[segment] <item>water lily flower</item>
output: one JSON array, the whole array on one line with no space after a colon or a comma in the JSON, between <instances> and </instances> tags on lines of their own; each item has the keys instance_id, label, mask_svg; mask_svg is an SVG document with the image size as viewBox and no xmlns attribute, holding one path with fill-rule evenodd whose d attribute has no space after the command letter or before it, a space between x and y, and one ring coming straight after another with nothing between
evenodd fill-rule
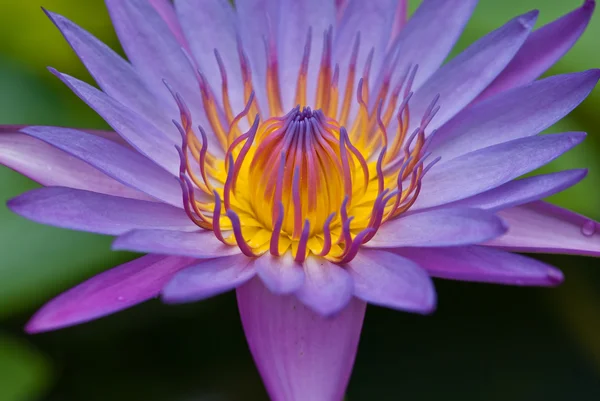
<instances>
[{"instance_id":1,"label":"water lily flower","mask_svg":"<svg viewBox=\"0 0 600 401\"><path fill-rule=\"evenodd\" d=\"M26 329L33 333L61 328L104 316L158 296L168 303L194 302L235 288L246 339L271 399L278 401L341 401L351 372L367 303L422 314L432 313L437 303L431 277L516 285L555 286L564 278L558 269L510 251L600 255L600 244L594 221L541 200L583 180L586 170L571 170L520 178L566 152L584 139L584 132L537 135L579 105L598 83L599 69L537 79L576 42L591 18L593 1L534 31L537 11L520 15L476 41L456 57L444 62L475 8L476 0L425 0L409 20L404 0L237 0L235 7L223 0L105 0L128 62L69 19L47 12L88 69L100 89L51 68L52 72L108 122L117 134L55 127L6 127L2 129L0 162L45 185L8 201L11 211L42 224L117 236L113 248L148 254L94 277L50 301L32 318Z\"/></svg>"}]
</instances>

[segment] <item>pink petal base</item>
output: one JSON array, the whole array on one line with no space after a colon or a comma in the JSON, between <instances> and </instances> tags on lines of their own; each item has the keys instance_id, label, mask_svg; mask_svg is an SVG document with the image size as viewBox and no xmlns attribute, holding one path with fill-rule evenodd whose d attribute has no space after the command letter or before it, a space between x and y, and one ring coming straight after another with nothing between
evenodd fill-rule
<instances>
[{"instance_id":1,"label":"pink petal base","mask_svg":"<svg viewBox=\"0 0 600 401\"><path fill-rule=\"evenodd\" d=\"M356 354L366 307L365 303L354 298L345 309L335 316L327 318L320 316L306 307L292 295L281 296L271 293L257 277L237 289L238 306L248 343L258 368L272 401L342 401Z\"/></svg>"}]
</instances>

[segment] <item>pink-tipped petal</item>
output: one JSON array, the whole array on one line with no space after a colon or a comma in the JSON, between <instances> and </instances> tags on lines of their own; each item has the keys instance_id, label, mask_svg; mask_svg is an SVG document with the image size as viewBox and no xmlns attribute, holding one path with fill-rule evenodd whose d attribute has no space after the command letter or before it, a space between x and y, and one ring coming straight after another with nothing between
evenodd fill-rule
<instances>
[{"instance_id":1,"label":"pink-tipped petal","mask_svg":"<svg viewBox=\"0 0 600 401\"><path fill-rule=\"evenodd\" d=\"M465 109L437 130L430 146L432 157L441 156L444 163L466 153L512 140L537 134L567 115L587 97L600 79L600 69L581 72L554 76L517 88L504 92L485 101Z\"/></svg>"},{"instance_id":2,"label":"pink-tipped petal","mask_svg":"<svg viewBox=\"0 0 600 401\"><path fill-rule=\"evenodd\" d=\"M0 164L10 168L45 186L62 186L85 190L117 196L135 199L150 200L149 196L135 189L126 186L81 160L42 141L19 132L22 127L0 127Z\"/></svg>"},{"instance_id":3,"label":"pink-tipped petal","mask_svg":"<svg viewBox=\"0 0 600 401\"><path fill-rule=\"evenodd\" d=\"M386 251L362 249L355 258L346 266L354 282L354 292L355 296L369 303L406 311L426 314L434 311L436 304L436 293L432 281L424 270L418 265L412 261L396 254Z\"/></svg>"},{"instance_id":4,"label":"pink-tipped petal","mask_svg":"<svg viewBox=\"0 0 600 401\"><path fill-rule=\"evenodd\" d=\"M176 179L151 161L136 152L113 141L77 130L57 127L27 127L21 131L27 135L40 140L92 166L108 176L123 184L136 189L158 199L175 206L181 206L182 202L180 186Z\"/></svg>"},{"instance_id":5,"label":"pink-tipped petal","mask_svg":"<svg viewBox=\"0 0 600 401\"><path fill-rule=\"evenodd\" d=\"M46 187L32 190L8 201L7 205L10 210L19 215L39 223L65 228L109 235L118 235L137 228L193 231L198 229L182 209L162 203L124 198L64 187Z\"/></svg>"},{"instance_id":6,"label":"pink-tipped petal","mask_svg":"<svg viewBox=\"0 0 600 401\"><path fill-rule=\"evenodd\" d=\"M352 298L353 292L353 283L352 279L345 269L323 258L315 257L309 257L304 262L304 273L305 277L302 285L295 294L300 301L316 312L324 316L330 316L335 314L345 308Z\"/></svg>"},{"instance_id":7,"label":"pink-tipped petal","mask_svg":"<svg viewBox=\"0 0 600 401\"><path fill-rule=\"evenodd\" d=\"M158 296L162 288L174 273L191 264L195 260L188 258L151 255L147 255L104 272L61 294L43 306L33 317L26 326L27 333L35 333L58 329L90 321L124 309Z\"/></svg>"},{"instance_id":8,"label":"pink-tipped petal","mask_svg":"<svg viewBox=\"0 0 600 401\"><path fill-rule=\"evenodd\" d=\"M563 276L559 270L542 262L520 255L480 246L469 246L467 247L443 248L431 249L427 248L406 248L394 250L395 252L417 263L433 277L465 281L470 281L525 286L556 286L562 282Z\"/></svg>"},{"instance_id":9,"label":"pink-tipped petal","mask_svg":"<svg viewBox=\"0 0 600 401\"><path fill-rule=\"evenodd\" d=\"M288 252L283 255L275 257L267 253L258 258L255 263L255 267L258 275L269 290L277 294L286 294L291 293L299 289L302 285L304 281L304 272L301 265L295 261L290 252Z\"/></svg>"},{"instance_id":10,"label":"pink-tipped petal","mask_svg":"<svg viewBox=\"0 0 600 401\"><path fill-rule=\"evenodd\" d=\"M595 7L595 0L585 0L583 6L564 16L536 30L530 35L514 58L504 70L492 83L474 102L478 102L493 95L517 86L526 84L536 79L564 55L577 41L587 26L589 22Z\"/></svg>"},{"instance_id":11,"label":"pink-tipped petal","mask_svg":"<svg viewBox=\"0 0 600 401\"><path fill-rule=\"evenodd\" d=\"M530 177L512 181L498 187L475 196L458 201L446 206L471 207L494 211L508 208L542 199L562 191L580 182L587 174L587 169L580 169L576 170L568 170L547 174Z\"/></svg>"},{"instance_id":12,"label":"pink-tipped petal","mask_svg":"<svg viewBox=\"0 0 600 401\"><path fill-rule=\"evenodd\" d=\"M240 250L238 247L226 245L221 242L217 239L212 231L204 230L197 232L189 232L165 230L138 229L130 231L120 236L113 242L112 246L113 250L125 250L134 252L186 256L201 259L215 258L224 256L240 254Z\"/></svg>"},{"instance_id":13,"label":"pink-tipped petal","mask_svg":"<svg viewBox=\"0 0 600 401\"><path fill-rule=\"evenodd\" d=\"M584 216L542 201L538 201L501 211L497 213L509 224L509 231L504 235L486 243L485 245L516 252L539 253L552 253L600 256L600 224Z\"/></svg>"},{"instance_id":14,"label":"pink-tipped petal","mask_svg":"<svg viewBox=\"0 0 600 401\"><path fill-rule=\"evenodd\" d=\"M475 151L446 162L442 161L435 166L422 180L422 191L414 205L413 210L441 205L481 193L497 187L534 170L546 164L572 148L582 142L585 137L585 133L579 132L566 133L528 137L514 140Z\"/></svg>"},{"instance_id":15,"label":"pink-tipped petal","mask_svg":"<svg viewBox=\"0 0 600 401\"><path fill-rule=\"evenodd\" d=\"M382 225L375 236L365 246L375 248L422 247L456 246L481 243L500 236L508 230L502 220L490 212L478 209L458 208L443 208L399 217Z\"/></svg>"},{"instance_id":16,"label":"pink-tipped petal","mask_svg":"<svg viewBox=\"0 0 600 401\"><path fill-rule=\"evenodd\" d=\"M355 299L351 300L346 308L333 317L323 317L304 305L292 295L282 296L271 293L257 278L237 289L238 306L249 347L272 401L339 401L343 399L356 354L366 307L366 303Z\"/></svg>"},{"instance_id":17,"label":"pink-tipped petal","mask_svg":"<svg viewBox=\"0 0 600 401\"><path fill-rule=\"evenodd\" d=\"M169 303L175 303L192 302L202 300L236 288L249 280L255 275L254 260L243 255L226 256L201 262L185 269L176 274L166 285L162 291L162 300Z\"/></svg>"}]
</instances>

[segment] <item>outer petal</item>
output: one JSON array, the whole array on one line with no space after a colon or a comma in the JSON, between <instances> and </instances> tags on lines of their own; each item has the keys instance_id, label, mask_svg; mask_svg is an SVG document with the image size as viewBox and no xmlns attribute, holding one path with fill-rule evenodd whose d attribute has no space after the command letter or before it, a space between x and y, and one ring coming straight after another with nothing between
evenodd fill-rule
<instances>
[{"instance_id":1,"label":"outer petal","mask_svg":"<svg viewBox=\"0 0 600 401\"><path fill-rule=\"evenodd\" d=\"M486 90L477 98L476 102L500 92L517 86L529 83L537 78L557 61L573 46L584 31L589 22L595 6L595 0L585 0L584 6L533 32L511 62Z\"/></svg>"},{"instance_id":2,"label":"outer petal","mask_svg":"<svg viewBox=\"0 0 600 401\"><path fill-rule=\"evenodd\" d=\"M431 280L425 271L412 261L393 253L385 251L362 249L358 254L346 267L354 282L354 292L355 296L369 303L417 313L431 313L435 309L436 301L435 289Z\"/></svg>"},{"instance_id":3,"label":"outer petal","mask_svg":"<svg viewBox=\"0 0 600 401\"><path fill-rule=\"evenodd\" d=\"M147 255L102 273L90 279L53 299L38 311L26 326L26 330L30 333L41 332L65 327L89 321L124 309L157 296L165 283L176 272L192 263L193 259L188 258Z\"/></svg>"},{"instance_id":4,"label":"outer petal","mask_svg":"<svg viewBox=\"0 0 600 401\"><path fill-rule=\"evenodd\" d=\"M222 257L201 262L178 273L174 276L164 288L162 292L162 299L166 302L172 303L191 302L208 298L233 289L243 284L252 278L255 274L253 259L241 254Z\"/></svg>"},{"instance_id":5,"label":"outer petal","mask_svg":"<svg viewBox=\"0 0 600 401\"><path fill-rule=\"evenodd\" d=\"M201 259L217 258L222 256L235 255L240 253L239 248L232 246L225 245L216 239L212 231L202 230L198 232L186 232L166 230L134 230L122 235L115 240L112 247L115 250L124 250L143 253L149 253L185 256Z\"/></svg>"},{"instance_id":6,"label":"outer petal","mask_svg":"<svg viewBox=\"0 0 600 401\"><path fill-rule=\"evenodd\" d=\"M197 230L197 226L193 224L185 212L181 209L162 203L124 198L69 188L59 187L48 187L29 191L8 201L7 206L15 213L39 223L77 230L110 235L119 235L136 228L178 230L190 231Z\"/></svg>"},{"instance_id":7,"label":"outer petal","mask_svg":"<svg viewBox=\"0 0 600 401\"><path fill-rule=\"evenodd\" d=\"M414 206L414 210L440 205L469 197L497 187L546 164L581 142L585 137L585 133L572 132L523 138L478 150L449 161L438 163L422 180L422 190Z\"/></svg>"},{"instance_id":8,"label":"outer petal","mask_svg":"<svg viewBox=\"0 0 600 401\"><path fill-rule=\"evenodd\" d=\"M331 263L325 259L316 257L308 257L304 263L304 270L305 278L303 284L296 293L297 298L314 311L324 316L329 316L337 313L346 307L352 298L353 292L353 284L352 279L348 273L338 265Z\"/></svg>"},{"instance_id":9,"label":"outer petal","mask_svg":"<svg viewBox=\"0 0 600 401\"><path fill-rule=\"evenodd\" d=\"M438 70L431 77L421 88L416 91L410 103L411 115L417 116L412 121L409 132L413 131L418 125L423 114L436 96L440 96L440 110L435 116L429 125L430 129L437 128L447 121L467 105L488 86L505 67L522 45L529 34L537 17L537 11L533 11L516 18L477 41Z\"/></svg>"},{"instance_id":10,"label":"outer petal","mask_svg":"<svg viewBox=\"0 0 600 401\"><path fill-rule=\"evenodd\" d=\"M135 199L150 199L146 194L126 186L115 180L88 164L48 144L17 131L20 127L0 127L0 163L16 171L45 186L64 186Z\"/></svg>"},{"instance_id":11,"label":"outer petal","mask_svg":"<svg viewBox=\"0 0 600 401\"><path fill-rule=\"evenodd\" d=\"M375 248L420 247L453 246L473 244L484 242L506 233L506 227L500 218L489 212L477 209L455 208L444 208L403 216L383 224L371 241L364 246Z\"/></svg>"},{"instance_id":12,"label":"outer petal","mask_svg":"<svg viewBox=\"0 0 600 401\"><path fill-rule=\"evenodd\" d=\"M428 248L405 248L396 250L395 252L417 263L427 271L431 276L435 277L465 281L471 281L513 285L532 286L554 286L562 283L563 275L559 270L542 262L516 254L479 246L471 246L467 247L443 248L432 249Z\"/></svg>"},{"instance_id":13,"label":"outer petal","mask_svg":"<svg viewBox=\"0 0 600 401\"><path fill-rule=\"evenodd\" d=\"M418 65L418 72L415 78L413 88L419 88L438 69L449 53L464 29L477 3L477 0L424 0L418 9L408 20L391 47L385 64L393 67L397 75L403 74L410 65ZM394 64L397 55L400 56Z\"/></svg>"},{"instance_id":14,"label":"outer petal","mask_svg":"<svg viewBox=\"0 0 600 401\"><path fill-rule=\"evenodd\" d=\"M115 52L88 32L67 19L57 14L46 12L50 18L59 29L100 87L107 94L145 118L163 132L171 134L174 140L180 141L178 133L158 102L154 94L149 90L133 67Z\"/></svg>"},{"instance_id":15,"label":"outer petal","mask_svg":"<svg viewBox=\"0 0 600 401\"><path fill-rule=\"evenodd\" d=\"M301 265L294 261L292 254L288 252L280 257L274 257L270 254L266 254L258 258L255 263L255 267L258 275L269 290L277 294L286 294L294 292L300 288L304 282L304 272Z\"/></svg>"},{"instance_id":16,"label":"outer petal","mask_svg":"<svg viewBox=\"0 0 600 401\"><path fill-rule=\"evenodd\" d=\"M60 79L79 97L94 110L117 132L134 148L174 175L178 175L180 162L173 142L153 125L114 99L86 83L52 69L50 70Z\"/></svg>"},{"instance_id":17,"label":"outer petal","mask_svg":"<svg viewBox=\"0 0 600 401\"><path fill-rule=\"evenodd\" d=\"M278 56L282 97L284 109L288 110L295 106L295 99L296 85L303 55L303 47L306 42L307 35L310 27L312 33L311 38L307 84L307 96L310 103L314 100L318 75L324 42L324 32L336 24L336 13L333 1L309 0L300 1L294 0L280 0L280 16L278 42Z\"/></svg>"},{"instance_id":18,"label":"outer petal","mask_svg":"<svg viewBox=\"0 0 600 401\"><path fill-rule=\"evenodd\" d=\"M530 252L553 253L600 256L600 227L598 223L583 216L562 208L540 201L500 211L499 215L510 225L508 233L485 244L494 247L517 252Z\"/></svg>"},{"instance_id":19,"label":"outer petal","mask_svg":"<svg viewBox=\"0 0 600 401\"><path fill-rule=\"evenodd\" d=\"M600 78L600 70L590 70L584 72L554 76L502 93L487 100L465 109L437 130L431 144L432 157L442 156L443 160L447 161L472 151L523 137L534 135L544 130L568 114L588 96Z\"/></svg>"},{"instance_id":20,"label":"outer petal","mask_svg":"<svg viewBox=\"0 0 600 401\"><path fill-rule=\"evenodd\" d=\"M275 401L338 401L342 399L350 376L356 353L366 306L364 302L353 299L346 308L334 317L323 317L315 313L292 296L278 296L271 293L256 279L237 289L238 306L249 346L271 399Z\"/></svg>"},{"instance_id":21,"label":"outer petal","mask_svg":"<svg viewBox=\"0 0 600 401\"><path fill-rule=\"evenodd\" d=\"M22 130L23 133L43 141L85 162L119 182L146 193L155 198L170 204L178 206L182 205L181 188L176 179L170 174L149 160L134 151L109 140L72 129L53 127L28 127Z\"/></svg>"},{"instance_id":22,"label":"outer petal","mask_svg":"<svg viewBox=\"0 0 600 401\"><path fill-rule=\"evenodd\" d=\"M495 211L531 202L542 199L562 191L574 185L583 179L587 174L587 170L583 169L569 170L526 178L509 182L498 187L475 196L458 201L446 206L450 206L471 207Z\"/></svg>"},{"instance_id":23,"label":"outer petal","mask_svg":"<svg viewBox=\"0 0 600 401\"><path fill-rule=\"evenodd\" d=\"M205 123L201 97L193 67L183 51L182 45L173 34L168 22L164 20L155 7L147 0L106 0L107 7L123 48L129 59L149 88L167 105L171 106L170 111L176 111L175 103L162 80L167 81L176 92L180 93L191 111L197 123ZM221 149L215 145L213 151ZM173 113L173 118L179 115Z\"/></svg>"}]
</instances>

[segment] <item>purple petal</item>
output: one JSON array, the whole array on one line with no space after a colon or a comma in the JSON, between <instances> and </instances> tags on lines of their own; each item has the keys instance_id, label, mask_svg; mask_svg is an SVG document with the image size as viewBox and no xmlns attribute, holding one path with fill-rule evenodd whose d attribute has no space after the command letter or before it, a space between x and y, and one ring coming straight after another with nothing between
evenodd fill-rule
<instances>
[{"instance_id":1,"label":"purple petal","mask_svg":"<svg viewBox=\"0 0 600 401\"><path fill-rule=\"evenodd\" d=\"M515 252L572 254L579 255L600 256L600 224L584 216L545 202L538 201L501 211L497 213L509 224L509 231L503 236L486 243L487 245L506 250Z\"/></svg>"},{"instance_id":2,"label":"purple petal","mask_svg":"<svg viewBox=\"0 0 600 401\"><path fill-rule=\"evenodd\" d=\"M0 127L0 163L12 169L45 186L64 186L128 198L148 200L148 196L141 192L128 187L113 179L86 163L46 143L17 131L20 127Z\"/></svg>"},{"instance_id":3,"label":"purple petal","mask_svg":"<svg viewBox=\"0 0 600 401\"><path fill-rule=\"evenodd\" d=\"M173 303L193 302L211 297L230 290L236 288L249 280L255 275L254 260L242 254L222 257L201 262L185 269L176 274L166 285L162 291L162 298L164 302Z\"/></svg>"},{"instance_id":4,"label":"purple petal","mask_svg":"<svg viewBox=\"0 0 600 401\"><path fill-rule=\"evenodd\" d=\"M536 79L564 55L577 41L587 26L595 7L595 0L586 0L582 7L533 32L513 59L504 70L494 81L476 100L477 102L498 93L520 85L526 84Z\"/></svg>"},{"instance_id":5,"label":"purple petal","mask_svg":"<svg viewBox=\"0 0 600 401\"><path fill-rule=\"evenodd\" d=\"M345 309L333 317L323 317L306 307L293 296L279 296L272 293L256 278L237 290L238 305L248 344L271 399L278 401L286 400L337 401L342 399L351 373L359 341L366 304L354 298Z\"/></svg>"},{"instance_id":6,"label":"purple petal","mask_svg":"<svg viewBox=\"0 0 600 401\"><path fill-rule=\"evenodd\" d=\"M147 255L102 273L69 290L55 298L42 307L27 324L26 331L32 333L47 331L83 323L119 311L157 296L164 285L174 273L193 263L193 259L188 258Z\"/></svg>"},{"instance_id":7,"label":"purple petal","mask_svg":"<svg viewBox=\"0 0 600 401\"><path fill-rule=\"evenodd\" d=\"M362 69L371 49L375 50L373 61L373 72L378 71L382 60L385 55L382 50L386 49L394 22L397 0L349 0L338 26L334 43L334 58L345 70L350 59L356 36L360 32L360 47L357 62L358 68ZM345 83L345 78L339 82Z\"/></svg>"},{"instance_id":8,"label":"purple petal","mask_svg":"<svg viewBox=\"0 0 600 401\"><path fill-rule=\"evenodd\" d=\"M280 20L278 4L279 0L235 0L235 6L237 11L239 32L246 54L250 61L254 86L257 102L259 103L261 110L269 110L268 105L265 80L266 74L265 39L269 41L276 41L277 39L275 32L279 32L279 20ZM299 43L298 47L300 52L302 51Z\"/></svg>"},{"instance_id":9,"label":"purple petal","mask_svg":"<svg viewBox=\"0 0 600 401\"><path fill-rule=\"evenodd\" d=\"M448 122L438 129L431 144L432 157L442 156L443 160L447 161L472 151L523 137L534 135L544 130L568 114L588 96L600 78L600 70L590 70L584 72L555 76L535 82L523 87L516 88L465 109Z\"/></svg>"},{"instance_id":10,"label":"purple petal","mask_svg":"<svg viewBox=\"0 0 600 401\"><path fill-rule=\"evenodd\" d=\"M390 42L393 42L398 36L401 31L405 26L408 20L408 12L409 14L408 5L408 0L399 0L397 5L393 23L392 27L392 31L390 37Z\"/></svg>"},{"instance_id":11,"label":"purple petal","mask_svg":"<svg viewBox=\"0 0 600 401\"><path fill-rule=\"evenodd\" d=\"M85 162L121 183L172 205L180 206L182 202L181 187L173 176L149 160L137 153L112 141L93 135L72 129L53 127L28 127L22 130L23 133L43 141Z\"/></svg>"},{"instance_id":12,"label":"purple petal","mask_svg":"<svg viewBox=\"0 0 600 401\"><path fill-rule=\"evenodd\" d=\"M411 101L410 108L411 116L415 116L409 129L411 133L418 125L423 114L436 96L440 96L440 110L434 117L429 126L430 130L440 126L451 118L466 106L489 85L511 60L522 45L529 34L537 17L537 11L533 11L516 18L480 39L435 72L415 93Z\"/></svg>"},{"instance_id":13,"label":"purple petal","mask_svg":"<svg viewBox=\"0 0 600 401\"><path fill-rule=\"evenodd\" d=\"M395 59L391 56L400 53L400 57L394 67L396 74L402 75L410 65L418 65L418 72L415 78L413 88L419 88L439 68L450 52L463 30L477 4L477 0L424 0L420 6L408 20L390 49L387 63L391 63Z\"/></svg>"},{"instance_id":14,"label":"purple petal","mask_svg":"<svg viewBox=\"0 0 600 401\"><path fill-rule=\"evenodd\" d=\"M585 137L585 133L572 132L568 133L536 136L518 139L475 151L446 162L439 162L422 180L422 190L412 209L415 210L444 204L469 197L497 187L544 165L580 143Z\"/></svg>"},{"instance_id":15,"label":"purple petal","mask_svg":"<svg viewBox=\"0 0 600 401\"><path fill-rule=\"evenodd\" d=\"M65 228L109 235L118 235L137 228L192 231L198 229L183 210L166 204L125 198L69 188L59 187L47 187L32 190L8 201L7 205L10 210L19 215L39 223Z\"/></svg>"},{"instance_id":16,"label":"purple petal","mask_svg":"<svg viewBox=\"0 0 600 401\"><path fill-rule=\"evenodd\" d=\"M227 79L229 98L235 113L241 111L245 105L243 83L241 77L240 62L237 49L236 28L237 21L235 11L229 1L215 0L205 0L201 2L194 0L175 0L175 6L179 20L190 45L191 51L202 72L215 91L215 95L219 101L222 100L221 89L222 78L213 48L217 50L225 68Z\"/></svg>"},{"instance_id":17,"label":"purple petal","mask_svg":"<svg viewBox=\"0 0 600 401\"><path fill-rule=\"evenodd\" d=\"M186 232L166 230L133 230L117 238L113 243L112 250L124 250L143 253L151 253L169 255L187 256L202 259L214 258L231 255L235 255L240 253L239 248L223 244L217 239L212 231L202 230L198 232Z\"/></svg>"},{"instance_id":18,"label":"purple petal","mask_svg":"<svg viewBox=\"0 0 600 401\"><path fill-rule=\"evenodd\" d=\"M433 277L458 280L525 286L555 286L563 282L563 275L558 269L533 259L523 256L480 246L470 246L466 247L442 248L435 249L427 248L405 248L396 250L397 253L417 263Z\"/></svg>"},{"instance_id":19,"label":"purple petal","mask_svg":"<svg viewBox=\"0 0 600 401\"><path fill-rule=\"evenodd\" d=\"M281 91L284 109L288 110L295 106L295 100L296 84L309 28L312 29L307 84L307 96L310 104L314 101L318 79L318 75L324 43L324 32L336 24L336 11L333 1L309 0L300 1L294 0L279 0L280 6L280 16L278 42L279 64Z\"/></svg>"},{"instance_id":20,"label":"purple petal","mask_svg":"<svg viewBox=\"0 0 600 401\"><path fill-rule=\"evenodd\" d=\"M354 292L355 296L369 303L401 310L427 314L434 311L436 304L436 293L432 281L424 270L412 261L390 252L377 250L361 249L356 257L346 267L354 282Z\"/></svg>"},{"instance_id":21,"label":"purple petal","mask_svg":"<svg viewBox=\"0 0 600 401\"><path fill-rule=\"evenodd\" d=\"M146 86L132 66L106 45L92 35L64 17L50 12L46 12L50 18L59 29L100 87L105 93L146 119L162 132L171 134L174 140L180 141L180 136L170 120L164 112L156 97Z\"/></svg>"},{"instance_id":22,"label":"purple petal","mask_svg":"<svg viewBox=\"0 0 600 401\"><path fill-rule=\"evenodd\" d=\"M255 267L258 275L270 291L277 294L286 294L294 292L300 288L304 281L304 272L301 265L295 261L289 252L279 257L275 257L269 254L266 254L258 258L255 263Z\"/></svg>"},{"instance_id":23,"label":"purple petal","mask_svg":"<svg viewBox=\"0 0 600 401\"><path fill-rule=\"evenodd\" d=\"M163 19L171 31L178 43L183 47L187 47L187 42L181 27L176 13L170 0L148 0L162 19Z\"/></svg>"},{"instance_id":24,"label":"purple petal","mask_svg":"<svg viewBox=\"0 0 600 401\"><path fill-rule=\"evenodd\" d=\"M384 223L370 242L364 245L373 248L423 247L456 246L481 243L504 234L507 229L502 220L490 212L478 209L454 208L444 208L402 216L394 220Z\"/></svg>"},{"instance_id":25,"label":"purple petal","mask_svg":"<svg viewBox=\"0 0 600 401\"><path fill-rule=\"evenodd\" d=\"M305 278L303 284L296 293L299 300L316 312L324 316L330 316L339 312L349 304L353 294L353 284L352 279L348 273L338 265L331 263L325 259L316 257L308 257L304 263L304 268Z\"/></svg>"},{"instance_id":26,"label":"purple petal","mask_svg":"<svg viewBox=\"0 0 600 401\"><path fill-rule=\"evenodd\" d=\"M111 97L86 83L52 69L52 73L62 80L72 91L92 108L117 132L133 147L139 152L143 154L174 175L178 175L180 160L173 141L169 139L153 125Z\"/></svg>"},{"instance_id":27,"label":"purple petal","mask_svg":"<svg viewBox=\"0 0 600 401\"><path fill-rule=\"evenodd\" d=\"M453 203L446 206L471 207L495 211L542 199L562 191L574 185L583 179L587 174L587 169L579 169L577 170L570 170L530 177L518 180L512 181L493 189L471 197Z\"/></svg>"},{"instance_id":28,"label":"purple petal","mask_svg":"<svg viewBox=\"0 0 600 401\"><path fill-rule=\"evenodd\" d=\"M208 127L203 109L201 96L194 70L185 54L182 45L173 34L168 24L148 0L105 0L116 31L125 52L145 83L164 103L172 105L171 109L173 118L179 118L172 95L163 83L165 81L177 92L183 97L194 118L194 125L202 125ZM222 149L214 137L210 134L209 139L211 152L214 154Z\"/></svg>"}]
</instances>

